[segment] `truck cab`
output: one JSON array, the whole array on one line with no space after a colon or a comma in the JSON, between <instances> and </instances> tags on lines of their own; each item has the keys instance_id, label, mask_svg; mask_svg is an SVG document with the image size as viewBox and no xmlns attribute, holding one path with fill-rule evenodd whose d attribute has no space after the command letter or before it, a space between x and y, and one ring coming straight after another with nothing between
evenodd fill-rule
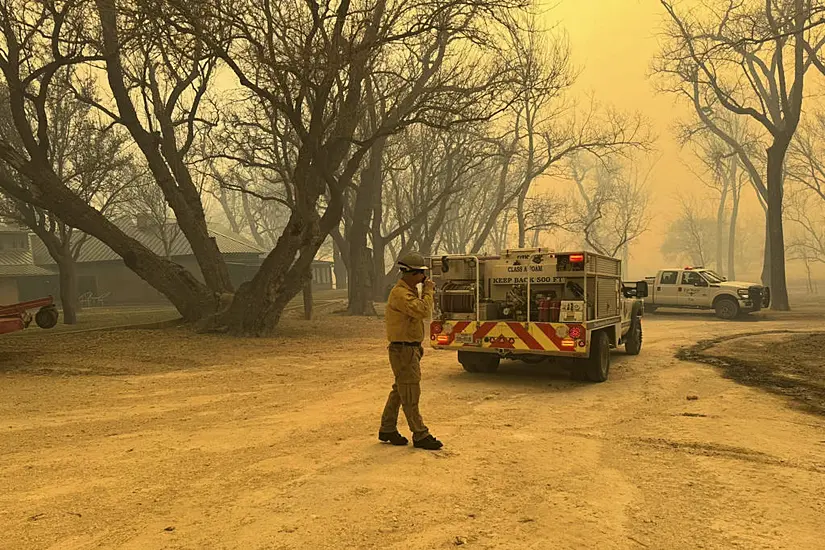
<instances>
[{"instance_id":1,"label":"truck cab","mask_svg":"<svg viewBox=\"0 0 825 550\"><path fill-rule=\"evenodd\" d=\"M754 283L727 280L713 271L702 267L686 267L660 270L655 277L648 277L649 295L645 303L645 309L652 312L661 307L696 309L713 309L720 318L730 320L744 314L759 311L770 306L770 289Z\"/></svg>"}]
</instances>

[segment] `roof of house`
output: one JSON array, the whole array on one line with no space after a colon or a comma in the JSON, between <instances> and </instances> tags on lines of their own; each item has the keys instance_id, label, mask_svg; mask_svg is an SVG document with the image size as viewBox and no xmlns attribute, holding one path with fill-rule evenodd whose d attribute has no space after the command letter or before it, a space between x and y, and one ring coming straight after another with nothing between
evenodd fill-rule
<instances>
[{"instance_id":1,"label":"roof of house","mask_svg":"<svg viewBox=\"0 0 825 550\"><path fill-rule=\"evenodd\" d=\"M52 276L57 274L53 271L39 266L22 264L20 265L0 265L0 277L19 277L42 276Z\"/></svg>"},{"instance_id":2,"label":"roof of house","mask_svg":"<svg viewBox=\"0 0 825 550\"><path fill-rule=\"evenodd\" d=\"M0 233L27 233L29 232L28 228L23 228L11 225L5 224L0 224Z\"/></svg>"},{"instance_id":3,"label":"roof of house","mask_svg":"<svg viewBox=\"0 0 825 550\"><path fill-rule=\"evenodd\" d=\"M0 251L0 277L42 276L54 275L54 272L34 265L32 252L27 249L6 249Z\"/></svg>"},{"instance_id":4,"label":"roof of house","mask_svg":"<svg viewBox=\"0 0 825 550\"><path fill-rule=\"evenodd\" d=\"M216 239L219 250L224 254L250 254L257 255L264 254L266 251L240 236L210 228L208 233ZM122 259L105 244L93 237L89 237L81 248L78 262L93 262L118 261ZM156 232L140 229L135 224L120 226L126 234L140 242L156 254L163 256L165 252L163 242ZM193 254L190 244L183 234L176 230L169 235L172 240L170 248L170 257L188 256ZM33 238L32 242L34 255L34 262L39 265L54 265L54 261L49 254L44 244L39 239Z\"/></svg>"},{"instance_id":5,"label":"roof of house","mask_svg":"<svg viewBox=\"0 0 825 550\"><path fill-rule=\"evenodd\" d=\"M22 249L19 248L15 249L10 249L0 250L0 266L34 265L32 251L28 249Z\"/></svg>"}]
</instances>

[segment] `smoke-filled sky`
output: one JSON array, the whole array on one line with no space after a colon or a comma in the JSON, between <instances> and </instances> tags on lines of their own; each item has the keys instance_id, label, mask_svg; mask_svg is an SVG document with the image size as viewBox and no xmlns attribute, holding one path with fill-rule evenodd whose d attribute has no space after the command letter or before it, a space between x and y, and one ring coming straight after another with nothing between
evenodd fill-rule
<instances>
[{"instance_id":1,"label":"smoke-filled sky","mask_svg":"<svg viewBox=\"0 0 825 550\"><path fill-rule=\"evenodd\" d=\"M650 230L631 249L631 277L651 274L662 266L663 260L659 251L665 229L676 205L676 193L707 193L686 164L692 162L690 150L681 150L674 137L674 125L679 118L691 115L688 106L674 96L657 93L650 79L650 64L658 49L658 35L663 23L663 10L658 0L559 0L556 5L547 8L545 17L548 25L556 23L569 34L574 62L582 70L575 89L578 95L593 93L598 100L626 110L640 111L649 119L657 136L655 157L659 157L650 178L651 210L654 217ZM746 190L749 214L742 217L758 221L751 189ZM762 227L754 227L754 231L762 232Z\"/></svg>"}]
</instances>

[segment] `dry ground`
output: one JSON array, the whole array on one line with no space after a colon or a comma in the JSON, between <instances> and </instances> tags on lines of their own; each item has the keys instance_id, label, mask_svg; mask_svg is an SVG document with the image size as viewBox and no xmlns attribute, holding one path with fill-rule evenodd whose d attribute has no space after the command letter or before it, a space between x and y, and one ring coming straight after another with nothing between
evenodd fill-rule
<instances>
[{"instance_id":1,"label":"dry ground","mask_svg":"<svg viewBox=\"0 0 825 550\"><path fill-rule=\"evenodd\" d=\"M277 338L255 341L196 335L183 328L65 334L28 331L0 341L0 549L42 549L487 548L663 548L822 548L825 511L825 418L798 410L790 399L724 378L724 369L675 359L678 349L721 336L771 330L809 331L820 328L821 317L805 312L789 315L762 314L748 321L721 322L706 314L664 314L645 317L645 347L638 358L615 352L610 381L599 385L574 382L559 367L506 363L495 375L469 375L458 367L452 354L428 351L424 361L423 413L429 426L447 446L439 453L380 445L376 439L377 424L390 381L379 320L327 316L310 323L288 320Z\"/></svg>"}]
</instances>

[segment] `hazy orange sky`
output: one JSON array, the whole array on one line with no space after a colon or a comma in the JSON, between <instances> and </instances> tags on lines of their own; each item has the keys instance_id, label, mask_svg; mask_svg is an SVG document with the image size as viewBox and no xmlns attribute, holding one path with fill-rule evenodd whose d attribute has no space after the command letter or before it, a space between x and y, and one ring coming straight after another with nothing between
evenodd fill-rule
<instances>
[{"instance_id":1,"label":"hazy orange sky","mask_svg":"<svg viewBox=\"0 0 825 550\"><path fill-rule=\"evenodd\" d=\"M600 102L628 110L639 111L649 119L658 138L654 155L660 157L651 175L650 184L653 220L650 231L631 247L631 276L638 277L652 272L661 265L660 247L663 233L671 216L676 190L694 189L697 193L705 191L683 163L691 157L688 151L681 151L672 136L674 124L678 118L689 115L689 110L673 96L658 94L654 89L649 78L650 63L657 50L657 33L662 21L662 11L657 0L560 0L556 6L547 10L547 23L556 22L569 33L574 62L582 71L575 88L578 94L593 93Z\"/></svg>"},{"instance_id":2,"label":"hazy orange sky","mask_svg":"<svg viewBox=\"0 0 825 550\"><path fill-rule=\"evenodd\" d=\"M582 70L575 88L577 94L593 93L599 101L625 110L638 111L649 119L657 136L654 156L659 157L650 178L652 224L650 230L631 247L630 276L635 277L653 273L663 262L659 251L664 231L673 215L677 192L702 194L708 192L685 164L692 162L690 150L682 150L673 138L673 127L677 120L690 115L689 107L676 97L656 93L649 76L651 62L658 49L657 35L662 25L663 11L658 0L557 0L546 12L547 24L557 23L569 33L574 63ZM749 188L746 192L750 205L755 206L752 192Z\"/></svg>"}]
</instances>

